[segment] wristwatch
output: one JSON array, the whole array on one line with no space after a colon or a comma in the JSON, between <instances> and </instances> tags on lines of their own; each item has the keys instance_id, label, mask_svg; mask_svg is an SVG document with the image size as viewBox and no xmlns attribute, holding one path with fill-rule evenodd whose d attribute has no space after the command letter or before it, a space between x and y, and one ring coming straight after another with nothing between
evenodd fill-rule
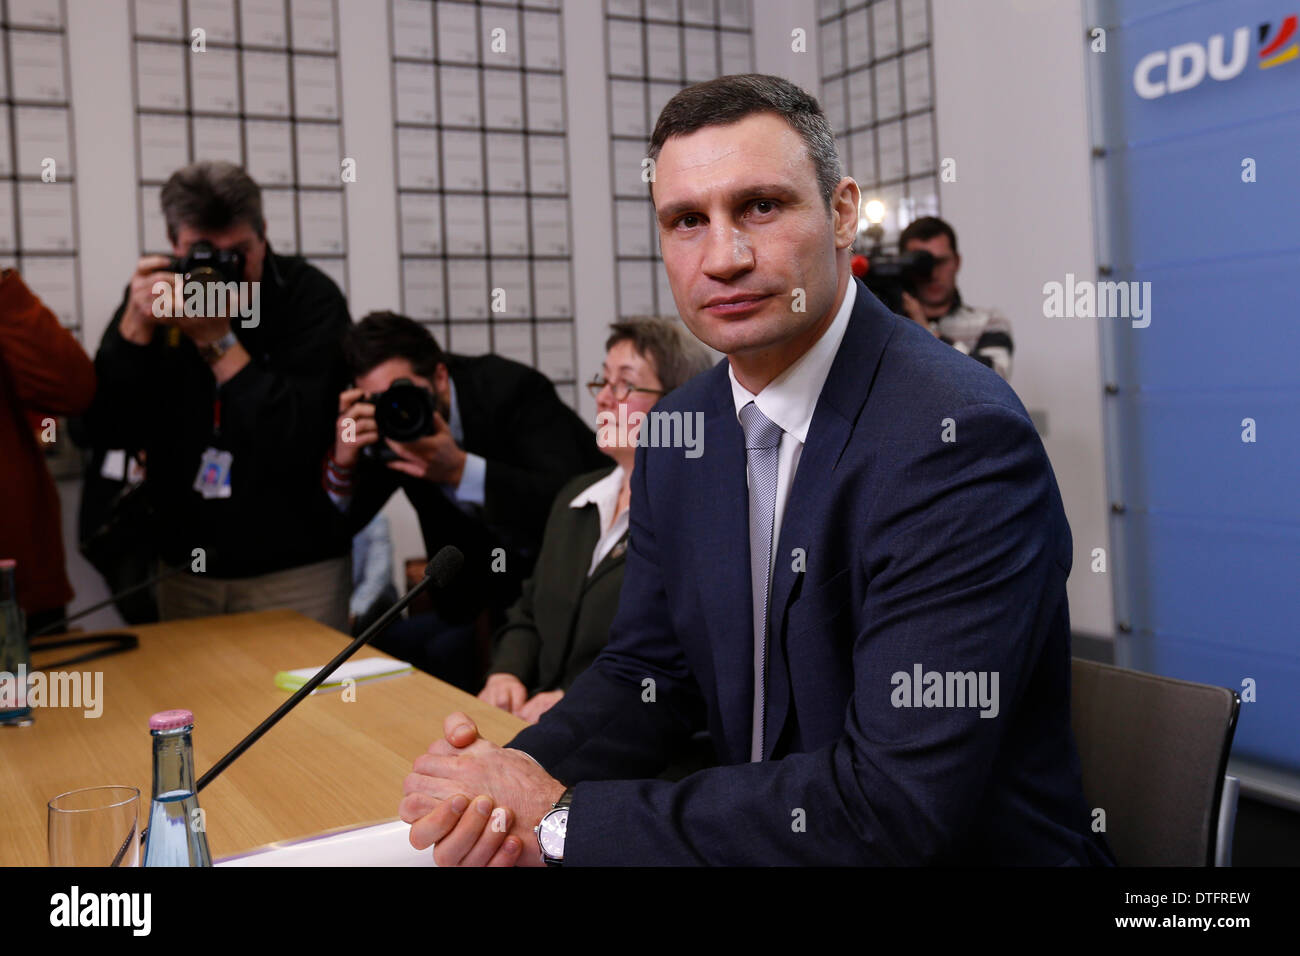
<instances>
[{"instance_id":1,"label":"wristwatch","mask_svg":"<svg viewBox=\"0 0 1300 956\"><path fill-rule=\"evenodd\" d=\"M551 809L542 818L538 826L534 828L543 860L549 866L562 866L564 856L564 848L569 810L573 796L573 787L566 789Z\"/></svg>"},{"instance_id":2,"label":"wristwatch","mask_svg":"<svg viewBox=\"0 0 1300 956\"><path fill-rule=\"evenodd\" d=\"M233 332L228 332L215 342L200 346L199 350L202 357L209 365L213 364L234 347L239 342Z\"/></svg>"}]
</instances>

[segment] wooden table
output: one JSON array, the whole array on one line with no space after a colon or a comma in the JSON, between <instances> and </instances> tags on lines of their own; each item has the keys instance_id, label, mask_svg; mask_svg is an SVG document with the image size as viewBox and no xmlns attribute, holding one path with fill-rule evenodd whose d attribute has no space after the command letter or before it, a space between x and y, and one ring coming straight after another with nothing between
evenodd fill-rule
<instances>
[{"instance_id":1,"label":"wooden table","mask_svg":"<svg viewBox=\"0 0 1300 956\"><path fill-rule=\"evenodd\" d=\"M59 793L83 787L116 784L135 786L141 791L140 827L146 825L151 788L152 742L147 725L151 713L172 708L191 709L193 713L196 779L289 696L273 684L277 671L324 665L347 644L346 636L292 611L270 611L126 628L140 637L140 649L68 666L66 670L103 672L102 716L88 719L81 709L38 708L31 728L0 728L0 865L47 865L47 801ZM349 825L395 819L404 779L414 758L442 733L443 717L457 709L472 715L486 738L503 745L526 724L420 671L396 677L357 685L352 703L337 691L307 697L199 795L214 859L270 843ZM57 649L32 655L37 667L71 656L77 649ZM365 646L352 659L385 655Z\"/></svg>"}]
</instances>

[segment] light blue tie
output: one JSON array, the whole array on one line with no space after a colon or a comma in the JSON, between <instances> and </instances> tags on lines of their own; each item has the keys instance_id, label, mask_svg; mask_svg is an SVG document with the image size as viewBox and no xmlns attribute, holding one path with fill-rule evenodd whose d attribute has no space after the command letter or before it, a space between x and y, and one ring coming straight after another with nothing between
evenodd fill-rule
<instances>
[{"instance_id":1,"label":"light blue tie","mask_svg":"<svg viewBox=\"0 0 1300 956\"><path fill-rule=\"evenodd\" d=\"M752 717L751 761L761 761L765 752L765 687L771 564L780 444L783 430L763 414L751 400L740 410L739 417L746 438L749 484L749 524L753 613L756 625L755 670L755 692Z\"/></svg>"}]
</instances>

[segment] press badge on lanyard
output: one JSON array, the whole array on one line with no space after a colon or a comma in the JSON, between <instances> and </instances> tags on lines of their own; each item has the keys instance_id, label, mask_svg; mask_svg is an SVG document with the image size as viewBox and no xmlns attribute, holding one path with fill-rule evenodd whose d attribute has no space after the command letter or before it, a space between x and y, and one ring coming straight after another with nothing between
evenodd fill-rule
<instances>
[{"instance_id":1,"label":"press badge on lanyard","mask_svg":"<svg viewBox=\"0 0 1300 956\"><path fill-rule=\"evenodd\" d=\"M209 446L202 455L198 472L193 487L206 499L230 498L231 494L231 471L233 459L231 452ZM220 397L214 399L213 412L213 437L220 438Z\"/></svg>"}]
</instances>

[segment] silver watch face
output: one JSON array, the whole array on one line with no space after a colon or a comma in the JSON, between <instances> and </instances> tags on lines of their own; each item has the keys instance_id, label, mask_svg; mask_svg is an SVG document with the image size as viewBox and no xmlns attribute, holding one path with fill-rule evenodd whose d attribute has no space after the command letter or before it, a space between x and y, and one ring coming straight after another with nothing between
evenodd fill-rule
<instances>
[{"instance_id":1,"label":"silver watch face","mask_svg":"<svg viewBox=\"0 0 1300 956\"><path fill-rule=\"evenodd\" d=\"M541 847L546 856L558 859L563 858L568 812L568 807L549 811L541 820L538 836Z\"/></svg>"}]
</instances>

